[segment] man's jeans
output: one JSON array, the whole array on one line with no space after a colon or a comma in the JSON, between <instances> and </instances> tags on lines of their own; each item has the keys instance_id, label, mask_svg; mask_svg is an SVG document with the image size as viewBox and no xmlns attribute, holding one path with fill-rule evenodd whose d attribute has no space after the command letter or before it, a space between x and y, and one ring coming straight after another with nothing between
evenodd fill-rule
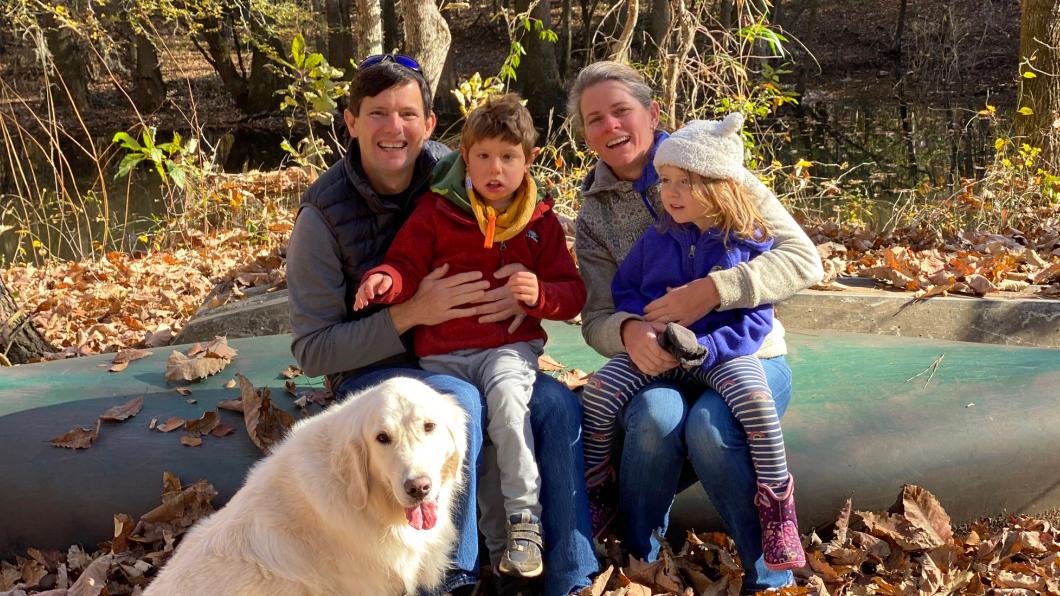
<instances>
[{"instance_id":1,"label":"man's jeans","mask_svg":"<svg viewBox=\"0 0 1060 596\"><path fill-rule=\"evenodd\" d=\"M670 382L662 381L650 385L634 396L623 412L622 423L625 434L620 467L620 509L626 522L625 545L633 556L651 561L657 558L660 547L653 531L664 534L675 495L698 479L733 539L745 569L744 590L762 590L786 585L792 581L792 573L767 570L762 555L760 526L754 501L756 479L744 431L718 393L710 389L683 397L681 387ZM779 415L783 416L791 396L791 373L784 357L762 360Z\"/></svg>"},{"instance_id":2,"label":"man's jeans","mask_svg":"<svg viewBox=\"0 0 1060 596\"><path fill-rule=\"evenodd\" d=\"M541 480L542 523L545 539L545 570L543 579L545 596L563 596L590 584L589 576L598 572L598 564L593 549L584 474L584 466L581 442L581 410L576 397L564 386L546 375L539 375L530 402L531 424ZM436 390L453 396L470 415L467 463L474 461L476 470L480 463L485 411L480 393L473 385L450 376L409 368L386 368L370 370L345 380L335 393L345 395L398 376L419 378ZM475 581L479 570L476 510L477 472L465 465L467 489L454 504L456 511L454 521L460 536L454 554L454 572L447 577L444 591Z\"/></svg>"}]
</instances>

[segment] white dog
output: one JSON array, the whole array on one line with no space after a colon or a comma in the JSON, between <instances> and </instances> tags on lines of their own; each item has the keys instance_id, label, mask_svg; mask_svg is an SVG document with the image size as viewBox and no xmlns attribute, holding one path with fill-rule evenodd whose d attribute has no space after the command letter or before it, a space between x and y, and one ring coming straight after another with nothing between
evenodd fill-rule
<instances>
[{"instance_id":1,"label":"white dog","mask_svg":"<svg viewBox=\"0 0 1060 596\"><path fill-rule=\"evenodd\" d=\"M395 378L350 397L343 403L297 424L283 443L251 470L245 484L225 507L193 527L155 580L148 587L144 596L175 596L221 594L232 596L375 596L415 594L417 587L435 588L443 578L456 537L449 508L463 480L462 466L466 445L466 414L454 400L413 379Z\"/></svg>"}]
</instances>

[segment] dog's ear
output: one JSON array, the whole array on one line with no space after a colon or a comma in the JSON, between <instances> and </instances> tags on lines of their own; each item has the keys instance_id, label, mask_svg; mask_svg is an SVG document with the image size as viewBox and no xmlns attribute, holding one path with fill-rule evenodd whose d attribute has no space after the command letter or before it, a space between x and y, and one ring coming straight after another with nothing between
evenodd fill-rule
<instances>
[{"instance_id":1,"label":"dog's ear","mask_svg":"<svg viewBox=\"0 0 1060 596\"><path fill-rule=\"evenodd\" d=\"M467 448L467 416L459 406L454 403L452 407L451 415L447 416L446 427L454 451L446 460L443 466L443 478L452 480L460 477L461 468Z\"/></svg>"},{"instance_id":2,"label":"dog's ear","mask_svg":"<svg viewBox=\"0 0 1060 596\"><path fill-rule=\"evenodd\" d=\"M347 437L336 445L331 457L332 472L346 488L348 497L352 505L358 510L363 509L367 506L368 492L368 449L360 437Z\"/></svg>"}]
</instances>

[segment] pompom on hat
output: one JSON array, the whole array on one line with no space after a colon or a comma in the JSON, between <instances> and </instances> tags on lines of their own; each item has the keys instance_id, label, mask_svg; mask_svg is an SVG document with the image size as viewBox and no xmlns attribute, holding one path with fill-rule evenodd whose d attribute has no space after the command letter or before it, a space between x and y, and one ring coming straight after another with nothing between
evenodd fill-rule
<instances>
[{"instance_id":1,"label":"pompom on hat","mask_svg":"<svg viewBox=\"0 0 1060 596\"><path fill-rule=\"evenodd\" d=\"M745 171L743 164L744 152L744 142L741 134L744 118L741 113L732 113L720 120L692 120L660 143L657 149L653 162L656 169L665 165L677 167L688 171L697 173L708 179L720 179L741 180Z\"/></svg>"}]
</instances>

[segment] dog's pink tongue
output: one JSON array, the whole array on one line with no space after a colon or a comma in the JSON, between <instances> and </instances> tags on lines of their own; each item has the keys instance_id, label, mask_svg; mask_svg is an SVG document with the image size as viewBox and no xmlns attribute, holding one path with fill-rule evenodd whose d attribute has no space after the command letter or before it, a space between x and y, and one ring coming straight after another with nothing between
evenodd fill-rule
<instances>
[{"instance_id":1,"label":"dog's pink tongue","mask_svg":"<svg viewBox=\"0 0 1060 596\"><path fill-rule=\"evenodd\" d=\"M433 528L437 521L436 503L432 501L430 502L424 502L419 505L414 507L406 508L405 512L409 525L418 530L429 530Z\"/></svg>"}]
</instances>

